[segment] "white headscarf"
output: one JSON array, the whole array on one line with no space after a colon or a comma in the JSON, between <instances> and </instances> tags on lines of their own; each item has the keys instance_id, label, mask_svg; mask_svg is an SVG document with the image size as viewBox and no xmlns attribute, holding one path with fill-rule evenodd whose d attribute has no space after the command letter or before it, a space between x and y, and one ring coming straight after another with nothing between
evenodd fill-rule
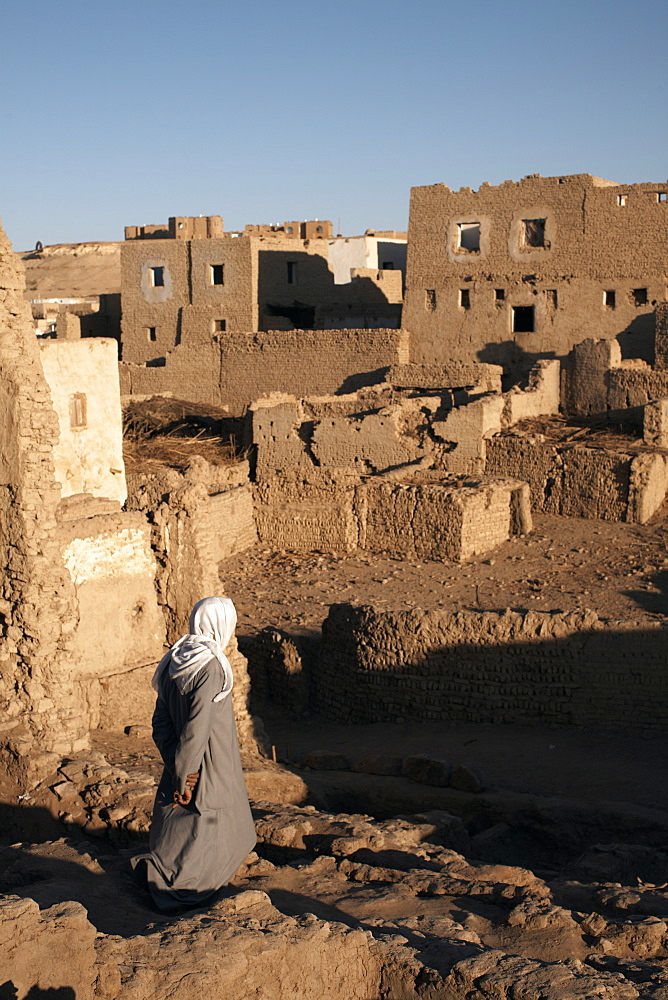
<instances>
[{"instance_id":1,"label":"white headscarf","mask_svg":"<svg viewBox=\"0 0 668 1000\"><path fill-rule=\"evenodd\" d=\"M152 687L158 692L163 671L169 666L169 675L182 695L191 690L201 669L214 657L219 661L224 674L223 689L214 697L213 702L220 702L228 696L233 686L233 672L224 651L235 630L237 617L233 602L228 598L210 597L199 601L192 609L189 622L190 633L181 637L163 657L157 667L152 680Z\"/></svg>"}]
</instances>

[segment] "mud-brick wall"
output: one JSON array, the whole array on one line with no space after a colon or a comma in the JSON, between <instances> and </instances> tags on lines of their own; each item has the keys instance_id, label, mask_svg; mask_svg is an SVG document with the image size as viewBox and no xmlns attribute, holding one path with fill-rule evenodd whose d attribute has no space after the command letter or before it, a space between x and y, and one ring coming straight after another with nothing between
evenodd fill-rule
<instances>
[{"instance_id":1,"label":"mud-brick wall","mask_svg":"<svg viewBox=\"0 0 668 1000\"><path fill-rule=\"evenodd\" d=\"M242 414L252 401L275 392L291 393L299 397L352 391L374 379L378 381L385 368L407 361L408 344L406 331L394 329L376 330L299 330L256 333L223 333L210 342L181 344L166 354L164 365L157 367L120 363L121 391L124 395L171 392L178 398L225 407L234 415Z\"/></svg>"},{"instance_id":2,"label":"mud-brick wall","mask_svg":"<svg viewBox=\"0 0 668 1000\"><path fill-rule=\"evenodd\" d=\"M634 622L601 621L593 611L554 614L534 612L460 612L455 614L419 611L392 613L344 604L333 606L323 626L322 645L315 681L316 708L328 717L347 722L450 720L490 723L605 725L661 729L668 720L668 674L665 669L666 629L659 623L640 627Z\"/></svg>"},{"instance_id":3,"label":"mud-brick wall","mask_svg":"<svg viewBox=\"0 0 668 1000\"><path fill-rule=\"evenodd\" d=\"M529 482L532 509L551 514L632 523L645 523L663 502L668 484L668 468L664 455L648 453L630 454L583 447L582 445L559 445L534 438L511 435L496 435L487 443L486 474L507 474Z\"/></svg>"}]
</instances>

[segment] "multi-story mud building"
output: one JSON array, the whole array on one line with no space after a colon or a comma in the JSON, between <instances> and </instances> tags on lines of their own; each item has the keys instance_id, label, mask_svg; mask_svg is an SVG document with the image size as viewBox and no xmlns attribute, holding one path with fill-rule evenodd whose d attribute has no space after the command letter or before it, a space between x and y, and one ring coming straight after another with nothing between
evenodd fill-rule
<instances>
[{"instance_id":1,"label":"multi-story mud building","mask_svg":"<svg viewBox=\"0 0 668 1000\"><path fill-rule=\"evenodd\" d=\"M123 359L132 362L158 361L180 345L204 344L227 333L301 329L394 328L400 327L406 242L402 237L370 234L347 239L331 237L331 222L284 223L282 227L248 227L245 233L223 233L220 217L169 219L169 226L128 227L121 255L122 319Z\"/></svg>"},{"instance_id":2,"label":"multi-story mud building","mask_svg":"<svg viewBox=\"0 0 668 1000\"><path fill-rule=\"evenodd\" d=\"M402 325L411 333L411 359L418 363L441 363L450 359L507 363L522 359L566 355L572 346L588 337L619 339L624 355L652 359L655 306L666 299L668 248L668 183L621 185L586 174L544 178L535 173L519 181L453 191L444 184L413 188L411 194L407 283Z\"/></svg>"}]
</instances>

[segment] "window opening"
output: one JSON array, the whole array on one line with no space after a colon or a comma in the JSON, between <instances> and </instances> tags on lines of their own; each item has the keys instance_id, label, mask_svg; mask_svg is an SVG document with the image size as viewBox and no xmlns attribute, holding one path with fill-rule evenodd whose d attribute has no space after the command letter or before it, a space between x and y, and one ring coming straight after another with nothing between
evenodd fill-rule
<instances>
[{"instance_id":1,"label":"window opening","mask_svg":"<svg viewBox=\"0 0 668 1000\"><path fill-rule=\"evenodd\" d=\"M319 225L316 228L316 232L318 233L322 233L323 231L323 227Z\"/></svg>"},{"instance_id":2,"label":"window opening","mask_svg":"<svg viewBox=\"0 0 668 1000\"><path fill-rule=\"evenodd\" d=\"M479 252L480 248L480 231L481 227L479 222L474 222L470 223L458 223L458 247L469 252Z\"/></svg>"},{"instance_id":3,"label":"window opening","mask_svg":"<svg viewBox=\"0 0 668 1000\"><path fill-rule=\"evenodd\" d=\"M496 288L495 291L495 300L497 303L505 301L505 289L500 289Z\"/></svg>"},{"instance_id":4,"label":"window opening","mask_svg":"<svg viewBox=\"0 0 668 1000\"><path fill-rule=\"evenodd\" d=\"M291 226L287 226L286 229L286 233L289 234L293 234L293 227Z\"/></svg>"},{"instance_id":5,"label":"window opening","mask_svg":"<svg viewBox=\"0 0 668 1000\"><path fill-rule=\"evenodd\" d=\"M534 306L520 306L512 308L512 333L523 333L534 332Z\"/></svg>"},{"instance_id":6,"label":"window opening","mask_svg":"<svg viewBox=\"0 0 668 1000\"><path fill-rule=\"evenodd\" d=\"M546 219L522 219L524 228L523 235L523 242L525 246L536 248L545 247L545 229Z\"/></svg>"},{"instance_id":7,"label":"window opening","mask_svg":"<svg viewBox=\"0 0 668 1000\"><path fill-rule=\"evenodd\" d=\"M226 319L214 319L212 322L212 332L222 332L226 331Z\"/></svg>"},{"instance_id":8,"label":"window opening","mask_svg":"<svg viewBox=\"0 0 668 1000\"><path fill-rule=\"evenodd\" d=\"M668 192L657 192L656 198L658 203L666 203L668 200Z\"/></svg>"},{"instance_id":9,"label":"window opening","mask_svg":"<svg viewBox=\"0 0 668 1000\"><path fill-rule=\"evenodd\" d=\"M224 284L224 265L221 263L210 265L210 280L212 285L221 286Z\"/></svg>"},{"instance_id":10,"label":"window opening","mask_svg":"<svg viewBox=\"0 0 668 1000\"><path fill-rule=\"evenodd\" d=\"M86 394L82 393L76 393L70 396L69 407L70 425L71 429L84 429L87 425L87 407Z\"/></svg>"},{"instance_id":11,"label":"window opening","mask_svg":"<svg viewBox=\"0 0 668 1000\"><path fill-rule=\"evenodd\" d=\"M637 288L632 290L632 299L635 306L640 306L648 304L648 293L647 288Z\"/></svg>"},{"instance_id":12,"label":"window opening","mask_svg":"<svg viewBox=\"0 0 668 1000\"><path fill-rule=\"evenodd\" d=\"M425 306L428 311L435 311L437 302L436 291L435 289L425 289Z\"/></svg>"},{"instance_id":13,"label":"window opening","mask_svg":"<svg viewBox=\"0 0 668 1000\"><path fill-rule=\"evenodd\" d=\"M157 327L147 327L147 338L149 342L155 342L157 339Z\"/></svg>"},{"instance_id":14,"label":"window opening","mask_svg":"<svg viewBox=\"0 0 668 1000\"><path fill-rule=\"evenodd\" d=\"M297 284L297 262L287 262L287 284Z\"/></svg>"},{"instance_id":15,"label":"window opening","mask_svg":"<svg viewBox=\"0 0 668 1000\"><path fill-rule=\"evenodd\" d=\"M151 283L153 287L164 287L164 269L163 265L158 267L151 267L150 270Z\"/></svg>"},{"instance_id":16,"label":"window opening","mask_svg":"<svg viewBox=\"0 0 668 1000\"><path fill-rule=\"evenodd\" d=\"M611 309L615 309L616 303L616 295L615 290L605 290L603 294L604 307Z\"/></svg>"},{"instance_id":17,"label":"window opening","mask_svg":"<svg viewBox=\"0 0 668 1000\"><path fill-rule=\"evenodd\" d=\"M459 304L461 308L466 309L470 308L470 289L460 289L459 294Z\"/></svg>"},{"instance_id":18,"label":"window opening","mask_svg":"<svg viewBox=\"0 0 668 1000\"><path fill-rule=\"evenodd\" d=\"M386 261L382 263L382 269L385 270L393 270L394 268L394 263L391 261Z\"/></svg>"},{"instance_id":19,"label":"window opening","mask_svg":"<svg viewBox=\"0 0 668 1000\"><path fill-rule=\"evenodd\" d=\"M623 194L625 195L618 195L617 198L617 202L618 206L623 207L627 206L627 195Z\"/></svg>"}]
</instances>

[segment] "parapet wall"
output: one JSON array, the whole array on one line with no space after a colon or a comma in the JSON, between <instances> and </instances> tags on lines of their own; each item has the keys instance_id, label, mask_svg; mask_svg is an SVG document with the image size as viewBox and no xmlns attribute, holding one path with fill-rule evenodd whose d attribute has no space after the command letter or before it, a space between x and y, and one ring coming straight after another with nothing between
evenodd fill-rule
<instances>
[{"instance_id":1,"label":"parapet wall","mask_svg":"<svg viewBox=\"0 0 668 1000\"><path fill-rule=\"evenodd\" d=\"M356 723L437 720L456 720L485 723L597 725L626 726L630 717L639 719L648 730L665 728L668 699L668 675L665 670L666 629L661 624L640 626L630 621L602 621L591 611L566 613L461 611L457 613L416 611L395 613L344 604L333 606L323 625L322 646L315 681L316 710L339 721Z\"/></svg>"},{"instance_id":2,"label":"parapet wall","mask_svg":"<svg viewBox=\"0 0 668 1000\"><path fill-rule=\"evenodd\" d=\"M155 394L170 391L180 398L225 407L234 415L242 414L254 400L275 392L291 393L300 396L349 391L379 379L379 372L408 359L407 333L397 329L369 330L297 330L256 333L224 333L206 342L179 345L165 354L164 364L160 367L120 363L121 394Z\"/></svg>"}]
</instances>

